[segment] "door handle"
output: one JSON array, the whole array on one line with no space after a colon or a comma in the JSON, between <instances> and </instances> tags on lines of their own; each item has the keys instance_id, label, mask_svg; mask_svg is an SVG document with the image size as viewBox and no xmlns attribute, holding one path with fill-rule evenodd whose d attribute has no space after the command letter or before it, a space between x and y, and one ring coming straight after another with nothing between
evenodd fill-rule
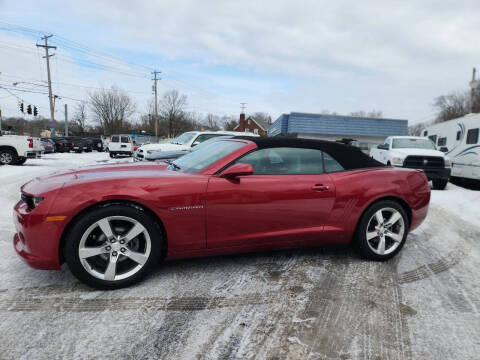
<instances>
[{"instance_id":1,"label":"door handle","mask_svg":"<svg viewBox=\"0 0 480 360\"><path fill-rule=\"evenodd\" d=\"M321 192L323 191L327 191L331 188L328 185L318 184L314 185L313 184L312 189L313 191L317 191Z\"/></svg>"}]
</instances>

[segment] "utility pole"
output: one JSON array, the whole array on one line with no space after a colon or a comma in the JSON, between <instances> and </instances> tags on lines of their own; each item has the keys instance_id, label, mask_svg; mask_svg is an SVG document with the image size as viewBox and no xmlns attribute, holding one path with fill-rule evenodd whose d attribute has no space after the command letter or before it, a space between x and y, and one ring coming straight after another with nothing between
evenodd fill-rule
<instances>
[{"instance_id":1,"label":"utility pole","mask_svg":"<svg viewBox=\"0 0 480 360\"><path fill-rule=\"evenodd\" d=\"M65 111L65 136L67 137L69 136L68 129L68 111L67 104L64 105Z\"/></svg>"},{"instance_id":2,"label":"utility pole","mask_svg":"<svg viewBox=\"0 0 480 360\"><path fill-rule=\"evenodd\" d=\"M162 72L154 70L152 73L154 76L153 80L154 82L154 114L155 134L155 138L157 142L158 140L158 112L157 93L157 81L161 78L157 78L157 74L159 74Z\"/></svg>"},{"instance_id":3,"label":"utility pole","mask_svg":"<svg viewBox=\"0 0 480 360\"><path fill-rule=\"evenodd\" d=\"M58 47L54 46L49 46L48 43L48 39L54 35L46 35L41 39L45 41L44 45L38 44L35 46L40 47L45 49L45 54L47 54L43 57L46 59L47 70L48 80L49 95L50 109L51 118L50 123L50 128L51 136L54 136L54 131L53 127L54 121L54 107L51 82L50 66L49 62L49 58L55 54L49 54L49 49L55 49Z\"/></svg>"}]
</instances>

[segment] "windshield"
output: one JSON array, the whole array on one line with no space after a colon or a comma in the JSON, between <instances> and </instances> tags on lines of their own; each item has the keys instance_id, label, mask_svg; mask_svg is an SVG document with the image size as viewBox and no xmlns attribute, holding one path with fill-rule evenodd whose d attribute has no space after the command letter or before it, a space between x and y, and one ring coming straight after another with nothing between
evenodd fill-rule
<instances>
[{"instance_id":1,"label":"windshield","mask_svg":"<svg viewBox=\"0 0 480 360\"><path fill-rule=\"evenodd\" d=\"M207 140L196 146L191 149L192 152L200 150L210 145L211 144L220 140L223 140L234 137L232 136L217 136Z\"/></svg>"},{"instance_id":2,"label":"windshield","mask_svg":"<svg viewBox=\"0 0 480 360\"><path fill-rule=\"evenodd\" d=\"M188 132L186 133L184 133L177 137L169 141L169 143L175 144L182 145L186 144L192 140L192 139L196 134L197 133Z\"/></svg>"},{"instance_id":3,"label":"windshield","mask_svg":"<svg viewBox=\"0 0 480 360\"><path fill-rule=\"evenodd\" d=\"M246 145L244 142L232 141L216 141L202 148L197 151L193 151L181 157L172 163L172 168L189 173L199 173L227 155Z\"/></svg>"},{"instance_id":4,"label":"windshield","mask_svg":"<svg viewBox=\"0 0 480 360\"><path fill-rule=\"evenodd\" d=\"M434 143L429 139L425 139L405 138L399 138L397 139L393 139L392 148L408 148L423 149L427 149L436 150Z\"/></svg>"}]
</instances>

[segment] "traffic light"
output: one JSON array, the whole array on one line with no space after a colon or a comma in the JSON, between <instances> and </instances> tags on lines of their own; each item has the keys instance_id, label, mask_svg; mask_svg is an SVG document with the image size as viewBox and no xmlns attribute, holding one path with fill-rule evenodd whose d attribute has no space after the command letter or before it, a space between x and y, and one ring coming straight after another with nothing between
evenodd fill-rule
<instances>
[{"instance_id":1,"label":"traffic light","mask_svg":"<svg viewBox=\"0 0 480 360\"><path fill-rule=\"evenodd\" d=\"M33 106L29 105L27 107L27 114L31 114L30 115L32 114L32 107Z\"/></svg>"},{"instance_id":2,"label":"traffic light","mask_svg":"<svg viewBox=\"0 0 480 360\"><path fill-rule=\"evenodd\" d=\"M24 113L24 106L23 102L21 103L20 104L20 112L23 113Z\"/></svg>"},{"instance_id":3,"label":"traffic light","mask_svg":"<svg viewBox=\"0 0 480 360\"><path fill-rule=\"evenodd\" d=\"M33 115L36 116L38 115L38 110L36 106L34 106L33 109Z\"/></svg>"}]
</instances>

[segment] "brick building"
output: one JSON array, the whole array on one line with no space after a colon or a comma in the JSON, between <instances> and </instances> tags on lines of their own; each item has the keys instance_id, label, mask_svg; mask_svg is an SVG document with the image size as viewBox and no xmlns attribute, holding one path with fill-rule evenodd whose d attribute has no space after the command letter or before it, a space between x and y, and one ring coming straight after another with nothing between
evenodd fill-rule
<instances>
[{"instance_id":1,"label":"brick building","mask_svg":"<svg viewBox=\"0 0 480 360\"><path fill-rule=\"evenodd\" d=\"M249 132L263 136L267 136L268 132L269 124L265 121L260 119L256 119L250 116L247 119L244 113L240 114L239 123L233 130L240 132Z\"/></svg>"}]
</instances>

